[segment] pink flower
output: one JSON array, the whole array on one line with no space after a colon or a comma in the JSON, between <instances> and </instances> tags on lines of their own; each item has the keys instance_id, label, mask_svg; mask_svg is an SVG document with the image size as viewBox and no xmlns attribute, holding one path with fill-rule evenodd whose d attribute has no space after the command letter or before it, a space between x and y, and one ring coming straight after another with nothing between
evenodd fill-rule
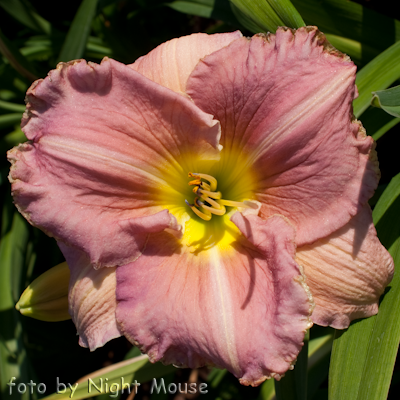
<instances>
[{"instance_id":1,"label":"pink flower","mask_svg":"<svg viewBox=\"0 0 400 400\"><path fill-rule=\"evenodd\" d=\"M128 67L107 58L99 65L80 60L59 65L46 79L35 82L27 93L27 108L21 125L30 141L10 151L12 189L16 205L29 222L56 238L71 270L69 306L82 345L93 349L122 334L156 361L194 367L213 365L230 370L245 385L256 385L273 375L278 379L294 363L303 343L304 332L314 323L345 329L351 320L376 314L378 300L393 274L393 260L377 239L367 202L376 188L379 173L373 141L353 116L351 104L357 93L354 83L356 68L348 57L333 49L315 27L292 30L280 28L275 35L257 35L248 40L238 32L215 35L196 34L166 42Z\"/></svg>"}]
</instances>

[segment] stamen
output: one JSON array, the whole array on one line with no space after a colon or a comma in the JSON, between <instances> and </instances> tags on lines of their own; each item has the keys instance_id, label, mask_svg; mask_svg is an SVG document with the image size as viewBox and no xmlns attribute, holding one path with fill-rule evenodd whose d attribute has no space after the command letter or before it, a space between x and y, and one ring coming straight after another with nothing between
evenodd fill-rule
<instances>
[{"instance_id":1,"label":"stamen","mask_svg":"<svg viewBox=\"0 0 400 400\"><path fill-rule=\"evenodd\" d=\"M221 199L222 195L221 192L216 192L204 190L199 188L195 193L198 194L205 195L214 199Z\"/></svg>"},{"instance_id":2,"label":"stamen","mask_svg":"<svg viewBox=\"0 0 400 400\"><path fill-rule=\"evenodd\" d=\"M227 212L225 206L240 208L250 208L257 209L258 205L250 201L241 202L222 199L222 195L220 191L216 192L217 186L217 180L210 175L199 173L193 173L189 172L189 177L194 177L195 179L189 182L189 186L194 186L193 191L197 196L194 201L194 205L185 200L186 204L191 208L194 213L202 219L208 221L212 218L212 215L223 215ZM204 182L204 180L208 181L209 183Z\"/></svg>"},{"instance_id":3,"label":"stamen","mask_svg":"<svg viewBox=\"0 0 400 400\"><path fill-rule=\"evenodd\" d=\"M200 185L203 190L207 190L210 191L210 185L202 181Z\"/></svg>"},{"instance_id":4,"label":"stamen","mask_svg":"<svg viewBox=\"0 0 400 400\"><path fill-rule=\"evenodd\" d=\"M219 199L219 204L232 207L254 208L258 208L256 207L258 206L248 201L242 202L233 201L229 200L221 199L220 201Z\"/></svg>"},{"instance_id":5,"label":"stamen","mask_svg":"<svg viewBox=\"0 0 400 400\"><path fill-rule=\"evenodd\" d=\"M217 186L217 180L212 176L207 174L197 173L193 173L189 172L189 177L193 177L200 178L207 180L210 184L210 188L212 192L216 190Z\"/></svg>"},{"instance_id":6,"label":"stamen","mask_svg":"<svg viewBox=\"0 0 400 400\"><path fill-rule=\"evenodd\" d=\"M201 206L201 208L212 213L212 214L219 215L224 215L226 212L226 208L223 206L222 205L220 209L213 208L206 205L202 201L197 198L196 197L195 203L196 205Z\"/></svg>"},{"instance_id":7,"label":"stamen","mask_svg":"<svg viewBox=\"0 0 400 400\"><path fill-rule=\"evenodd\" d=\"M202 219L206 221L209 221L212 217L211 213L209 211L205 210L204 210L205 212L204 213L195 207L195 205L191 204L185 199L185 203L191 208L194 213Z\"/></svg>"},{"instance_id":8,"label":"stamen","mask_svg":"<svg viewBox=\"0 0 400 400\"><path fill-rule=\"evenodd\" d=\"M206 195L201 195L200 198L204 200L204 201L208 203L212 206L217 209L220 209L221 207L221 205L209 197L205 196Z\"/></svg>"}]
</instances>

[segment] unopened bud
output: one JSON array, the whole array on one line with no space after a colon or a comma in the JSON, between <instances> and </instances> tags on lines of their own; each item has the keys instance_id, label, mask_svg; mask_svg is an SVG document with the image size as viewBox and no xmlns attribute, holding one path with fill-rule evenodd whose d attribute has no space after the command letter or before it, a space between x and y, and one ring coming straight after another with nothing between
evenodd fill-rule
<instances>
[{"instance_id":1,"label":"unopened bud","mask_svg":"<svg viewBox=\"0 0 400 400\"><path fill-rule=\"evenodd\" d=\"M68 312L68 292L70 273L67 263L63 262L47 271L34 280L24 291L15 307L24 315L43 321L60 321L67 320L71 318Z\"/></svg>"}]
</instances>

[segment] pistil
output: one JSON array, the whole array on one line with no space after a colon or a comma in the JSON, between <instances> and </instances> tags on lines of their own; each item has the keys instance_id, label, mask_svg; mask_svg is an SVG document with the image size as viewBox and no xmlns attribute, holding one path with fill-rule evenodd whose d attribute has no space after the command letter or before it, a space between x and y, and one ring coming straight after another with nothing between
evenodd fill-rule
<instances>
[{"instance_id":1,"label":"pistil","mask_svg":"<svg viewBox=\"0 0 400 400\"><path fill-rule=\"evenodd\" d=\"M218 183L216 179L211 175L200 173L190 173L187 175L192 178L197 178L187 183L191 186L194 186L193 191L196 195L193 205L186 200L185 203L191 208L194 213L202 219L208 221L212 218L212 215L223 215L227 212L225 206L232 207L253 207L253 203L248 201L240 202L222 199L222 192L216 191Z\"/></svg>"}]
</instances>

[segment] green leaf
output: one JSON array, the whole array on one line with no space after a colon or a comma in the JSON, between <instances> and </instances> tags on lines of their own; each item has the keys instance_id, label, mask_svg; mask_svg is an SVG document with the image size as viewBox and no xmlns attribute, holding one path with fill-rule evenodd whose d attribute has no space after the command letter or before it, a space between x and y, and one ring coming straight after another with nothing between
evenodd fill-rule
<instances>
[{"instance_id":1,"label":"green leaf","mask_svg":"<svg viewBox=\"0 0 400 400\"><path fill-rule=\"evenodd\" d=\"M4 156L7 151L13 147L19 144L27 141L27 139L25 135L22 131L20 127L18 126L14 131L8 134L1 138L0 139L0 155L2 152L3 156ZM21 119L21 114L19 114L20 119L19 117L18 123Z\"/></svg>"},{"instance_id":2,"label":"green leaf","mask_svg":"<svg viewBox=\"0 0 400 400\"><path fill-rule=\"evenodd\" d=\"M308 346L308 371L307 375L308 379L307 392L307 398L313 398L314 394L325 379L328 373L329 363L329 358L332 346L333 338L333 329L314 326L310 332L310 336L313 336L317 328L322 335L311 339ZM274 380L272 379L266 381L262 384L258 400L275 400L275 393ZM298 367L296 362L295 369Z\"/></svg>"},{"instance_id":3,"label":"green leaf","mask_svg":"<svg viewBox=\"0 0 400 400\"><path fill-rule=\"evenodd\" d=\"M392 229L384 229L389 226L388 221L389 214L392 214L395 207L395 204L400 202L400 174L397 174L391 181L386 189L383 193L373 212L373 217L381 242L388 248L393 245L400 235L400 226L391 226ZM400 221L400 213L397 217Z\"/></svg>"},{"instance_id":4,"label":"green leaf","mask_svg":"<svg viewBox=\"0 0 400 400\"><path fill-rule=\"evenodd\" d=\"M21 122L22 114L23 113L14 113L10 114L0 115L0 128L3 128L15 125L15 124L19 124Z\"/></svg>"},{"instance_id":5,"label":"green leaf","mask_svg":"<svg viewBox=\"0 0 400 400\"><path fill-rule=\"evenodd\" d=\"M305 25L304 21L303 19L294 6L289 0L266 0L271 6L278 15L283 22L285 26L292 28L298 28Z\"/></svg>"},{"instance_id":6,"label":"green leaf","mask_svg":"<svg viewBox=\"0 0 400 400\"><path fill-rule=\"evenodd\" d=\"M233 13L229 0L178 0L165 4L175 10L184 13L199 16L205 18L211 18L223 21L236 27L240 26L240 23Z\"/></svg>"},{"instance_id":7,"label":"green leaf","mask_svg":"<svg viewBox=\"0 0 400 400\"><path fill-rule=\"evenodd\" d=\"M299 12L294 14L302 16L308 25L318 25L319 29L325 33L329 41L338 49L347 54L357 63L363 65L370 61L392 44L400 39L400 21L385 16L375 12L356 3L345 0L292 0L292 4ZM237 18L232 17L232 13L227 4L227 0L182 0L166 4L178 11L208 18L216 18L237 26L238 22L254 33L268 30L268 21L272 27L269 31L274 31L277 25L284 25L283 19L273 10L272 14L262 15L264 23L254 21L255 17L252 13L252 9L258 9L258 4L266 7L273 2L251 2L242 0L242 9L232 2L232 7ZM274 0L274 4L280 5L284 4L278 0ZM285 25L297 26L290 22ZM301 26L299 20L296 25ZM275 17L275 25L273 21Z\"/></svg>"},{"instance_id":8,"label":"green leaf","mask_svg":"<svg viewBox=\"0 0 400 400\"><path fill-rule=\"evenodd\" d=\"M286 372L284 377L279 381L275 381L276 400L307 400L307 379L308 357L309 329L304 337L304 345L298 356L294 369Z\"/></svg>"},{"instance_id":9,"label":"green leaf","mask_svg":"<svg viewBox=\"0 0 400 400\"><path fill-rule=\"evenodd\" d=\"M388 114L381 109L373 107L369 107L361 116L361 120L368 134L372 136L374 140L377 140L385 134L389 130L400 122L400 118L396 118Z\"/></svg>"},{"instance_id":10,"label":"green leaf","mask_svg":"<svg viewBox=\"0 0 400 400\"><path fill-rule=\"evenodd\" d=\"M26 268L25 260L26 250L29 238L29 230L28 225L19 213L15 211L9 194L4 203L2 219L2 237L0 245L0 336L0 392L6 397L10 399L29 399L29 391L22 395L15 390L9 393L10 388L7 385L11 378L15 377L15 382L28 382L28 369L26 355L22 340L22 329L18 313L14 307L16 301L14 288L18 288L24 279Z\"/></svg>"},{"instance_id":11,"label":"green leaf","mask_svg":"<svg viewBox=\"0 0 400 400\"><path fill-rule=\"evenodd\" d=\"M7 12L17 20L24 25L34 30L50 34L51 27L50 23L43 18L34 11L31 5L27 1L21 0L0 0L0 6Z\"/></svg>"},{"instance_id":12,"label":"green leaf","mask_svg":"<svg viewBox=\"0 0 400 400\"><path fill-rule=\"evenodd\" d=\"M128 384L135 381L139 384L155 379L168 374L176 370L174 366L165 366L161 363L151 364L145 354L131 359L129 359L105 368L99 370L78 380L72 387L74 388L73 399L78 400L106 393L110 393L113 383L116 390L117 386L119 392L122 388L124 383ZM67 386L65 392L55 393L42 399L44 400L66 400L71 398L71 390ZM133 392L136 386L131 386ZM141 388L138 384L138 390Z\"/></svg>"},{"instance_id":13,"label":"green leaf","mask_svg":"<svg viewBox=\"0 0 400 400\"><path fill-rule=\"evenodd\" d=\"M1 100L0 101L0 108L11 111L15 111L21 113L23 113L25 110L25 105L20 104L16 104Z\"/></svg>"},{"instance_id":14,"label":"green leaf","mask_svg":"<svg viewBox=\"0 0 400 400\"><path fill-rule=\"evenodd\" d=\"M34 69L31 64L19 51L2 33L0 29L0 53L7 59L14 69L18 71L24 77L31 81L38 79L35 73Z\"/></svg>"},{"instance_id":15,"label":"green leaf","mask_svg":"<svg viewBox=\"0 0 400 400\"><path fill-rule=\"evenodd\" d=\"M197 0L192 1L189 0L185 1L175 1L165 4L175 10L184 13L188 14L195 15L205 18L212 18L212 15L214 7L214 0Z\"/></svg>"},{"instance_id":16,"label":"green leaf","mask_svg":"<svg viewBox=\"0 0 400 400\"><path fill-rule=\"evenodd\" d=\"M400 274L396 273L381 301L378 315L358 321L352 323L346 331L336 331L329 378L329 395L331 400L382 400L387 398L389 388L400 337L400 304L398 300L400 296ZM374 209L373 218L382 244L388 248L394 260L396 269L400 267L400 173L390 183L380 198Z\"/></svg>"},{"instance_id":17,"label":"green leaf","mask_svg":"<svg viewBox=\"0 0 400 400\"><path fill-rule=\"evenodd\" d=\"M394 81L400 78L400 41L390 47L370 62L357 73L356 83L359 92L359 96L353 103L354 114L357 118L369 107L373 92L385 89L391 85Z\"/></svg>"},{"instance_id":18,"label":"green leaf","mask_svg":"<svg viewBox=\"0 0 400 400\"><path fill-rule=\"evenodd\" d=\"M363 56L365 52L365 45L363 45L358 41L353 40L346 37L339 36L331 34L325 34L326 37L331 44L337 49L346 54L350 56L352 60L356 63L361 64L363 60Z\"/></svg>"},{"instance_id":19,"label":"green leaf","mask_svg":"<svg viewBox=\"0 0 400 400\"><path fill-rule=\"evenodd\" d=\"M64 42L58 61L66 62L71 60L80 59L83 55L89 35L93 18L94 18L97 6L98 0L84 0L80 6L71 25L71 27Z\"/></svg>"},{"instance_id":20,"label":"green leaf","mask_svg":"<svg viewBox=\"0 0 400 400\"><path fill-rule=\"evenodd\" d=\"M330 328L314 327L311 331L311 338L316 329L323 332L322 336L316 337L310 340L309 346L308 373L307 395L311 400L321 385L326 379L328 375L330 355L332 347L334 334L334 330Z\"/></svg>"},{"instance_id":21,"label":"green leaf","mask_svg":"<svg viewBox=\"0 0 400 400\"><path fill-rule=\"evenodd\" d=\"M357 52L360 57L358 61L365 64L371 60L384 50L400 39L400 22L392 18L385 16L354 2L346 0L292 0L292 2L308 25L317 25L325 34L334 35L345 38L352 41L354 46L358 41L361 52ZM341 51L346 52L346 49L335 43L334 45ZM348 52L351 57L354 57L354 53Z\"/></svg>"},{"instance_id":22,"label":"green leaf","mask_svg":"<svg viewBox=\"0 0 400 400\"><path fill-rule=\"evenodd\" d=\"M253 24L253 26L246 26L246 28L250 29L254 32L266 32L270 31L275 32L278 26L284 25L283 21L276 12L275 12L267 0L255 0L251 1L243 0L230 0L234 7L234 12L237 18L239 13L241 14Z\"/></svg>"},{"instance_id":23,"label":"green leaf","mask_svg":"<svg viewBox=\"0 0 400 400\"><path fill-rule=\"evenodd\" d=\"M259 395L258 400L273 400L276 398L275 395L275 384L273 379L269 379L262 384Z\"/></svg>"},{"instance_id":24,"label":"green leaf","mask_svg":"<svg viewBox=\"0 0 400 400\"><path fill-rule=\"evenodd\" d=\"M96 53L100 56L97 58L102 58L106 56L107 56L111 57L113 53L113 50L105 45L100 38L96 38L91 36L88 39L86 48L86 52L92 53Z\"/></svg>"},{"instance_id":25,"label":"green leaf","mask_svg":"<svg viewBox=\"0 0 400 400\"><path fill-rule=\"evenodd\" d=\"M207 380L212 388L217 388L220 383L227 373L227 371L226 369L222 369L222 370L217 368L213 368L208 376Z\"/></svg>"},{"instance_id":26,"label":"green leaf","mask_svg":"<svg viewBox=\"0 0 400 400\"><path fill-rule=\"evenodd\" d=\"M395 117L400 118L400 85L392 88L385 90L373 92L373 97L371 103L373 106L381 108L389 114Z\"/></svg>"},{"instance_id":27,"label":"green leaf","mask_svg":"<svg viewBox=\"0 0 400 400\"><path fill-rule=\"evenodd\" d=\"M253 32L257 32L264 31L264 30L265 29L255 22L254 23L254 18L250 17L247 13L245 13L240 9L232 2L231 4L231 8L234 15L239 24L249 31L255 33Z\"/></svg>"},{"instance_id":28,"label":"green leaf","mask_svg":"<svg viewBox=\"0 0 400 400\"><path fill-rule=\"evenodd\" d=\"M292 28L297 28L301 26L305 26L305 23L293 5L289 0L254 0L250 1L246 0L230 0L234 6L233 11L240 22L244 23L246 27L255 33L260 32L275 32L279 26L286 26Z\"/></svg>"}]
</instances>

